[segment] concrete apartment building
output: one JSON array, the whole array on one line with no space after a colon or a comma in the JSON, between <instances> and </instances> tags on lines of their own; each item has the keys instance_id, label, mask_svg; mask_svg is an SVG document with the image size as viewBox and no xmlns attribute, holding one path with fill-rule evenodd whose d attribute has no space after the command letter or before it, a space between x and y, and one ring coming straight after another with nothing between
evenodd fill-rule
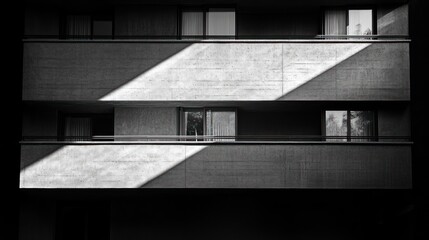
<instances>
[{"instance_id":1,"label":"concrete apartment building","mask_svg":"<svg viewBox=\"0 0 429 240\"><path fill-rule=\"evenodd\" d=\"M162 0L58 1L27 1L23 7L21 114L19 189L19 239L65 240L70 239L320 239L361 239L369 235L399 239L413 239L413 202L415 147L413 103L412 27L413 2L405 0L370 0L338 1L213 0L201 1Z\"/></svg>"}]
</instances>

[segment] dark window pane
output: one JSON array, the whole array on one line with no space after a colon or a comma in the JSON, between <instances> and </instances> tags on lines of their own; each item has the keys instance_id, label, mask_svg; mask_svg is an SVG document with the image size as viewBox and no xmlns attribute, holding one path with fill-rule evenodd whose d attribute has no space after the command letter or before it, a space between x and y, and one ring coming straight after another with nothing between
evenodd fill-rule
<instances>
[{"instance_id":1,"label":"dark window pane","mask_svg":"<svg viewBox=\"0 0 429 240\"><path fill-rule=\"evenodd\" d=\"M93 25L93 34L95 38L111 38L112 36L112 21L108 20L94 20Z\"/></svg>"},{"instance_id":2,"label":"dark window pane","mask_svg":"<svg viewBox=\"0 0 429 240\"><path fill-rule=\"evenodd\" d=\"M368 137L375 136L374 117L374 113L371 111L350 111L350 132L351 136L360 137ZM352 138L352 141L370 141L373 139L367 138Z\"/></svg>"},{"instance_id":3,"label":"dark window pane","mask_svg":"<svg viewBox=\"0 0 429 240\"><path fill-rule=\"evenodd\" d=\"M185 110L184 115L184 121L185 127L184 125L185 131L185 135L190 136L201 136L204 134L203 127L203 110Z\"/></svg>"},{"instance_id":4,"label":"dark window pane","mask_svg":"<svg viewBox=\"0 0 429 240\"><path fill-rule=\"evenodd\" d=\"M325 121L327 141L347 141L347 111L326 111L325 116Z\"/></svg>"}]
</instances>

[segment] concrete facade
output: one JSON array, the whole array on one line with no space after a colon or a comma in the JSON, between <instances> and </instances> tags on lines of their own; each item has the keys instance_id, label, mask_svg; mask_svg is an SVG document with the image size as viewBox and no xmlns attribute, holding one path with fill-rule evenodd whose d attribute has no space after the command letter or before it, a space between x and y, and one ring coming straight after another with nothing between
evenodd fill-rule
<instances>
[{"instance_id":1,"label":"concrete facade","mask_svg":"<svg viewBox=\"0 0 429 240\"><path fill-rule=\"evenodd\" d=\"M298 144L285 143L286 144L228 144L212 145L202 144L196 145L142 144L62 145L23 145L21 150L22 166L20 188L137 188L141 187L172 188L332 188L407 189L411 188L411 144L352 144L312 143Z\"/></svg>"},{"instance_id":2,"label":"concrete facade","mask_svg":"<svg viewBox=\"0 0 429 240\"><path fill-rule=\"evenodd\" d=\"M115 135L178 135L179 131L178 126L179 126L178 119L178 112L177 108L156 108L126 107L119 107L115 109L114 131Z\"/></svg>"},{"instance_id":3,"label":"concrete facade","mask_svg":"<svg viewBox=\"0 0 429 240\"><path fill-rule=\"evenodd\" d=\"M232 43L103 43L63 42L49 43L27 42L24 46L24 65L23 100L44 101L185 101L208 100L212 101L289 100L342 100L346 101L353 100L409 100L409 43L403 43Z\"/></svg>"}]
</instances>

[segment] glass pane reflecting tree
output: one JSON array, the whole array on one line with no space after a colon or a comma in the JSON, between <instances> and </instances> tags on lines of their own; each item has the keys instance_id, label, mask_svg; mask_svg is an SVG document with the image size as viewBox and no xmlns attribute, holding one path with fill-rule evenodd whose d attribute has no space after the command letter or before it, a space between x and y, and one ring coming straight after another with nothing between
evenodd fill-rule
<instances>
[{"instance_id":1,"label":"glass pane reflecting tree","mask_svg":"<svg viewBox=\"0 0 429 240\"><path fill-rule=\"evenodd\" d=\"M187 136L195 136L198 141L197 137L199 136L203 136L204 135L203 116L203 110L201 109L193 109L191 110L185 110L184 113L184 134Z\"/></svg>"},{"instance_id":2,"label":"glass pane reflecting tree","mask_svg":"<svg viewBox=\"0 0 429 240\"><path fill-rule=\"evenodd\" d=\"M367 137L370 137L375 136L374 112L370 111L350 111L350 135L352 136L359 137L357 138L352 138L352 141L369 141L372 139Z\"/></svg>"},{"instance_id":3,"label":"glass pane reflecting tree","mask_svg":"<svg viewBox=\"0 0 429 240\"><path fill-rule=\"evenodd\" d=\"M326 111L325 117L325 121L326 131L327 141L347 141L347 126L348 116L347 111ZM340 137L338 138L328 138L330 137Z\"/></svg>"}]
</instances>

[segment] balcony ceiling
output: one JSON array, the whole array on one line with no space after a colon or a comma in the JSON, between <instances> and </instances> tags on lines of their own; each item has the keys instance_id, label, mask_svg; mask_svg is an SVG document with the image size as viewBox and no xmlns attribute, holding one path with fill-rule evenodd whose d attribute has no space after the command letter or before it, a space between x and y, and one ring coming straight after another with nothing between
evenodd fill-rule
<instances>
[{"instance_id":1,"label":"balcony ceiling","mask_svg":"<svg viewBox=\"0 0 429 240\"><path fill-rule=\"evenodd\" d=\"M345 5L381 4L406 3L410 0L302 0L298 1L292 0L103 0L105 1L99 0L26 0L26 4L41 4L70 5L99 5L122 4L181 4L185 5L188 4L192 5L215 4L238 4L244 6L254 6L258 5L271 6L324 6L329 5L331 6L336 5L340 6Z\"/></svg>"}]
</instances>

